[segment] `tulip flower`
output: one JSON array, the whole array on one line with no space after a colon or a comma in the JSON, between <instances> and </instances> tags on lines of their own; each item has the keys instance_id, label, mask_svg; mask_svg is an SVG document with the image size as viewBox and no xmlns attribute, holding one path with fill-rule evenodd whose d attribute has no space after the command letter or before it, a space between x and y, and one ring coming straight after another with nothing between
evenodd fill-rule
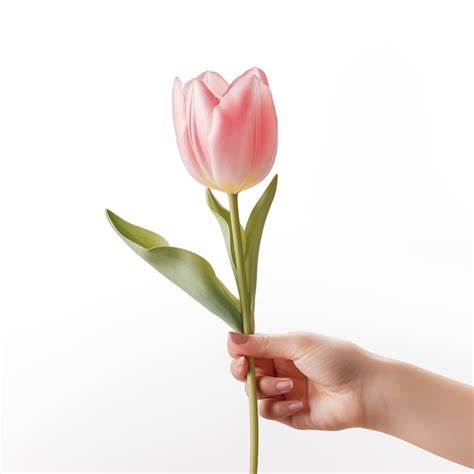
<instances>
[{"instance_id":1,"label":"tulip flower","mask_svg":"<svg viewBox=\"0 0 474 474\"><path fill-rule=\"evenodd\" d=\"M265 73L257 68L252 68L233 81L230 85L216 72L207 71L186 83L182 89L180 78L175 79L173 90L173 117L178 147L183 161L190 174L198 181L208 187L228 193L237 193L258 183L266 177L274 163L277 147L277 119L272 96Z\"/></svg>"},{"instance_id":2,"label":"tulip flower","mask_svg":"<svg viewBox=\"0 0 474 474\"><path fill-rule=\"evenodd\" d=\"M221 227L235 279L239 297L235 296L217 276L209 262L194 252L171 246L165 238L154 232L127 222L111 211L106 210L109 222L127 245L148 263L236 331L252 335L255 330L255 303L258 257L263 228L277 188L277 174L271 181L254 207L244 228L240 222L238 203L239 192L260 182L266 177L274 163L277 146L277 119L272 97L265 74L260 69L252 68L229 84L216 72L206 72L189 81L182 87L179 78L175 80L173 91L173 117L179 152L187 169L194 178L207 187L206 193L207 203ZM250 425L250 474L256 474L258 469L258 412L254 358L248 358L247 384L249 397ZM229 209L223 206L212 193L211 188L222 191L228 195Z\"/></svg>"}]
</instances>

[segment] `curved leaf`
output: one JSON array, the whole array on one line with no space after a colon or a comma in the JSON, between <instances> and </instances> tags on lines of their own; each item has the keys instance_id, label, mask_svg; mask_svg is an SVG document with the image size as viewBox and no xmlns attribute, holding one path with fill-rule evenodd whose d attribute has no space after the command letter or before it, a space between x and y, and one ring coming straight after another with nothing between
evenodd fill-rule
<instances>
[{"instance_id":1,"label":"curved leaf","mask_svg":"<svg viewBox=\"0 0 474 474\"><path fill-rule=\"evenodd\" d=\"M229 210L224 207L217 199L209 188L206 189L206 199L208 206L215 216L221 228L234 274L236 274L236 264L231 226L231 219ZM245 252L246 244L246 238L244 229L241 225L242 244Z\"/></svg>"},{"instance_id":2,"label":"curved leaf","mask_svg":"<svg viewBox=\"0 0 474 474\"><path fill-rule=\"evenodd\" d=\"M225 286L217 277L211 265L203 257L184 249L169 246L168 242L158 234L132 224L124 220L110 210L106 210L107 217L112 226L127 245L163 275L178 286L210 311L218 316L236 331L242 332L243 328L239 301Z\"/></svg>"},{"instance_id":3,"label":"curved leaf","mask_svg":"<svg viewBox=\"0 0 474 474\"><path fill-rule=\"evenodd\" d=\"M276 192L278 179L276 174L254 207L249 217L245 230L247 241L245 256L245 261L247 280L249 289L251 311L253 315L255 305L255 300L257 280L257 273L259 249L263 230L267 216Z\"/></svg>"}]
</instances>

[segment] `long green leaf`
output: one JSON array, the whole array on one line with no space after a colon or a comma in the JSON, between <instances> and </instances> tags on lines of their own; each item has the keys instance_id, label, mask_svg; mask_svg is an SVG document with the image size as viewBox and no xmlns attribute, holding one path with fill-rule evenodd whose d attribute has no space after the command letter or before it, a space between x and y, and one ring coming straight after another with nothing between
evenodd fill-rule
<instances>
[{"instance_id":1,"label":"long green leaf","mask_svg":"<svg viewBox=\"0 0 474 474\"><path fill-rule=\"evenodd\" d=\"M224 238L227 250L231 263L235 275L236 273L236 263L233 242L230 213L217 199L209 188L206 189L206 199L208 206L215 216L221 228ZM241 232L244 251L246 247L246 238L244 229L241 225Z\"/></svg>"},{"instance_id":2,"label":"long green leaf","mask_svg":"<svg viewBox=\"0 0 474 474\"><path fill-rule=\"evenodd\" d=\"M254 207L249 217L245 230L247 241L245 255L245 261L247 280L249 289L251 311L253 315L255 307L255 300L257 281L257 272L259 251L262 234L266 219L277 189L278 176L276 174Z\"/></svg>"},{"instance_id":3,"label":"long green leaf","mask_svg":"<svg viewBox=\"0 0 474 474\"><path fill-rule=\"evenodd\" d=\"M132 224L124 220L110 210L106 210L107 217L112 226L127 245L153 267L213 313L217 315L236 331L242 332L243 328L239 301L225 286L217 277L211 265L202 257L192 252L179 248L169 246L168 242L158 234Z\"/></svg>"}]
</instances>

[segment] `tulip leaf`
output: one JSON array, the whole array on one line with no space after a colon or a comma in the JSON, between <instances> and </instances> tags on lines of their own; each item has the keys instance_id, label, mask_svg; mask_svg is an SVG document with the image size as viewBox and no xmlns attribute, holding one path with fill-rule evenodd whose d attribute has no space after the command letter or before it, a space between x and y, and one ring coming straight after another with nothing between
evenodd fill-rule
<instances>
[{"instance_id":1,"label":"tulip leaf","mask_svg":"<svg viewBox=\"0 0 474 474\"><path fill-rule=\"evenodd\" d=\"M257 272L259 251L262 234L266 219L276 192L278 179L276 174L260 198L255 205L249 217L245 230L247 241L245 255L245 261L247 280L250 296L250 304L252 315L255 308L255 300L257 281Z\"/></svg>"},{"instance_id":2,"label":"tulip leaf","mask_svg":"<svg viewBox=\"0 0 474 474\"><path fill-rule=\"evenodd\" d=\"M233 242L230 213L217 199L209 188L206 189L206 198L208 206L215 216L221 228L224 238L227 250L231 263L234 274L236 274L236 262ZM243 227L241 225L241 229L242 243L245 252L246 244L246 235Z\"/></svg>"},{"instance_id":3,"label":"tulip leaf","mask_svg":"<svg viewBox=\"0 0 474 474\"><path fill-rule=\"evenodd\" d=\"M125 243L148 263L209 310L218 316L236 331L242 332L243 328L239 301L225 286L217 277L211 265L202 257L194 253L181 248L171 247L165 239L158 234L132 224L124 220L110 210L106 210L107 217L112 226Z\"/></svg>"}]
</instances>

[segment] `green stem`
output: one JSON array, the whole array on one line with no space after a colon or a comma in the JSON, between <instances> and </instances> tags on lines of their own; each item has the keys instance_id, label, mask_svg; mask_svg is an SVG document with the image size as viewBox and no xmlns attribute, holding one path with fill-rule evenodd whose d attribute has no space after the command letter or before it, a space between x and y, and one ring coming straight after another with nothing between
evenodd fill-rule
<instances>
[{"instance_id":1,"label":"green stem","mask_svg":"<svg viewBox=\"0 0 474 474\"><path fill-rule=\"evenodd\" d=\"M250 307L249 294L247 282L240 224L238 205L238 194L228 194L231 220L232 233L236 263L236 279L240 298L243 321L244 334L253 334L254 330L253 317ZM250 425L250 462L249 473L254 474L258 473L258 413L257 392L254 359L251 357L247 357L249 370L248 369L247 380L249 399Z\"/></svg>"}]
</instances>

